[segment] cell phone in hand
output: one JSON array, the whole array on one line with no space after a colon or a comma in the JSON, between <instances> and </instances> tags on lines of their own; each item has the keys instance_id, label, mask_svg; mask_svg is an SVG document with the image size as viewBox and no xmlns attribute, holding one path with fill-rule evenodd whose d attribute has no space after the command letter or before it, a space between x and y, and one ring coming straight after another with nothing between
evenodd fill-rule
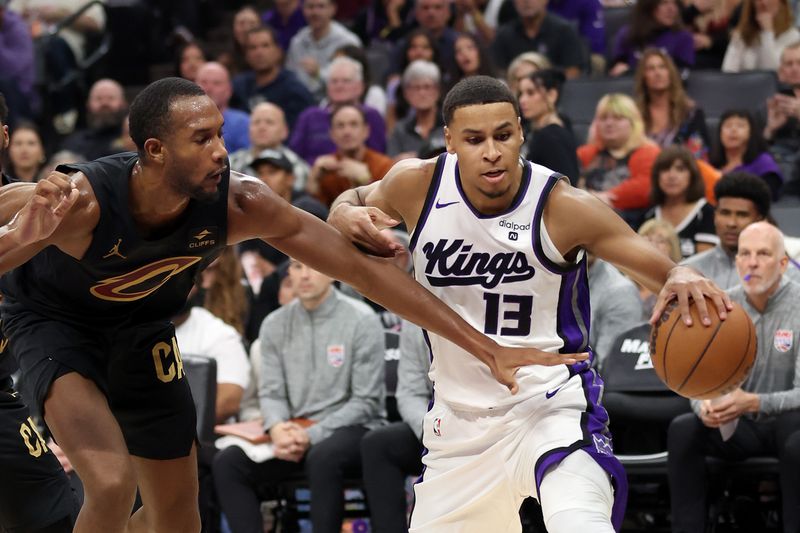
<instances>
[{"instance_id":1,"label":"cell phone in hand","mask_svg":"<svg viewBox=\"0 0 800 533\"><path fill-rule=\"evenodd\" d=\"M785 84L783 83L779 85L777 93L790 97L796 97L794 85L790 84Z\"/></svg>"}]
</instances>

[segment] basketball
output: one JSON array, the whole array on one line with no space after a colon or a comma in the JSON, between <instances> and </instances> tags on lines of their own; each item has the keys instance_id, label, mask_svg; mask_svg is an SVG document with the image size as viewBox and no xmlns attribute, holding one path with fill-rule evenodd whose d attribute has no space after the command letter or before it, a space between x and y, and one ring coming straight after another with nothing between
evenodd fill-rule
<instances>
[{"instance_id":1,"label":"basketball","mask_svg":"<svg viewBox=\"0 0 800 533\"><path fill-rule=\"evenodd\" d=\"M757 341L754 325L742 307L735 302L725 321L720 320L713 301L706 298L712 326L704 326L701 322L698 310L694 304L690 306L693 325L688 328L681 318L677 303L674 299L667 307L651 330L650 353L655 372L670 389L683 396L696 399L711 399L732 391L745 380L755 361Z\"/></svg>"}]
</instances>

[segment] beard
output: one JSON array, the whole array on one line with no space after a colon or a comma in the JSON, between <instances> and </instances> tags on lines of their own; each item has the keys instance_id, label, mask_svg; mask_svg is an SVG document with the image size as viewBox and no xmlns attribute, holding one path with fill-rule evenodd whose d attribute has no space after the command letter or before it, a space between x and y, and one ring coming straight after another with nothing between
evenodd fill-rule
<instances>
[{"instance_id":1,"label":"beard","mask_svg":"<svg viewBox=\"0 0 800 533\"><path fill-rule=\"evenodd\" d=\"M219 188L218 184L212 191L201 184L194 183L185 177L191 172L176 172L177 177L169 180L173 189L182 195L202 204L211 204L217 201L220 196Z\"/></svg>"},{"instance_id":2,"label":"beard","mask_svg":"<svg viewBox=\"0 0 800 533\"><path fill-rule=\"evenodd\" d=\"M122 109L117 111L109 111L105 110L95 113L90 113L87 117L87 124L90 129L95 130L103 130L115 128L119 128L121 130L123 123L128 114L128 109Z\"/></svg>"},{"instance_id":3,"label":"beard","mask_svg":"<svg viewBox=\"0 0 800 533\"><path fill-rule=\"evenodd\" d=\"M198 186L194 188L190 191L188 191L188 196L193 200L201 204L207 205L215 203L220 197L220 192L218 188L213 191L209 191Z\"/></svg>"}]
</instances>

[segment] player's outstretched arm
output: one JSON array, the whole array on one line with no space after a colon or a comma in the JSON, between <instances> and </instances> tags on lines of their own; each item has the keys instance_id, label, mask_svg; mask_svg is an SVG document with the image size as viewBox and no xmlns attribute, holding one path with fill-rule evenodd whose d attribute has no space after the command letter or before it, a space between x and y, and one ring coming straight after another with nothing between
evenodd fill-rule
<instances>
[{"instance_id":1,"label":"player's outstretched arm","mask_svg":"<svg viewBox=\"0 0 800 533\"><path fill-rule=\"evenodd\" d=\"M515 374L517 367L533 364L549 365L570 364L586 358L586 354L554 354L532 349L515 349L500 347L492 340L468 325L462 318L404 272L383 259L361 253L334 228L311 215L293 207L278 197L263 183L253 178L231 176L231 202L229 206L229 243L255 238L261 238L288 255L325 274L348 283L365 296L424 328L448 339L473 354L488 366L498 380L516 392Z\"/></svg>"},{"instance_id":2,"label":"player's outstretched arm","mask_svg":"<svg viewBox=\"0 0 800 533\"><path fill-rule=\"evenodd\" d=\"M50 238L79 198L79 191L69 177L60 173L54 173L35 184L14 184L4 187L0 195L0 217L5 223L0 229L0 271L4 272L22 263L19 257L29 258L45 246L45 241Z\"/></svg>"},{"instance_id":3,"label":"player's outstretched arm","mask_svg":"<svg viewBox=\"0 0 800 533\"><path fill-rule=\"evenodd\" d=\"M590 194L570 186L564 182L559 182L552 192L545 209L544 218L548 232L559 250L566 256L580 248L584 248L599 257L615 265L658 296L650 322L655 323L671 299L678 299L680 312L687 325L691 325L690 298L697 306L701 319L706 326L711 324L704 295L713 301L721 320L725 318L732 305L728 295L712 281L690 268L676 265L667 257L656 251L648 241L637 234L610 208ZM581 225L574 223L576 213L581 213Z\"/></svg>"}]
</instances>

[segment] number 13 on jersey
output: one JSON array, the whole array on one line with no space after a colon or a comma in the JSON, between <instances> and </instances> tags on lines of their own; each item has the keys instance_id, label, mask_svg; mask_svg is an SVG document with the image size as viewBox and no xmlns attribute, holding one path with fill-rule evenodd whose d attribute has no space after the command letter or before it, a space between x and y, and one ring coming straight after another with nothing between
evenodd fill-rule
<instances>
[{"instance_id":1,"label":"number 13 on jersey","mask_svg":"<svg viewBox=\"0 0 800 533\"><path fill-rule=\"evenodd\" d=\"M484 333L488 335L497 335L499 330L499 336L527 336L531 333L533 296L526 295L503 294L488 292L484 292L484 299L486 303ZM501 324L509 324L508 326Z\"/></svg>"}]
</instances>

